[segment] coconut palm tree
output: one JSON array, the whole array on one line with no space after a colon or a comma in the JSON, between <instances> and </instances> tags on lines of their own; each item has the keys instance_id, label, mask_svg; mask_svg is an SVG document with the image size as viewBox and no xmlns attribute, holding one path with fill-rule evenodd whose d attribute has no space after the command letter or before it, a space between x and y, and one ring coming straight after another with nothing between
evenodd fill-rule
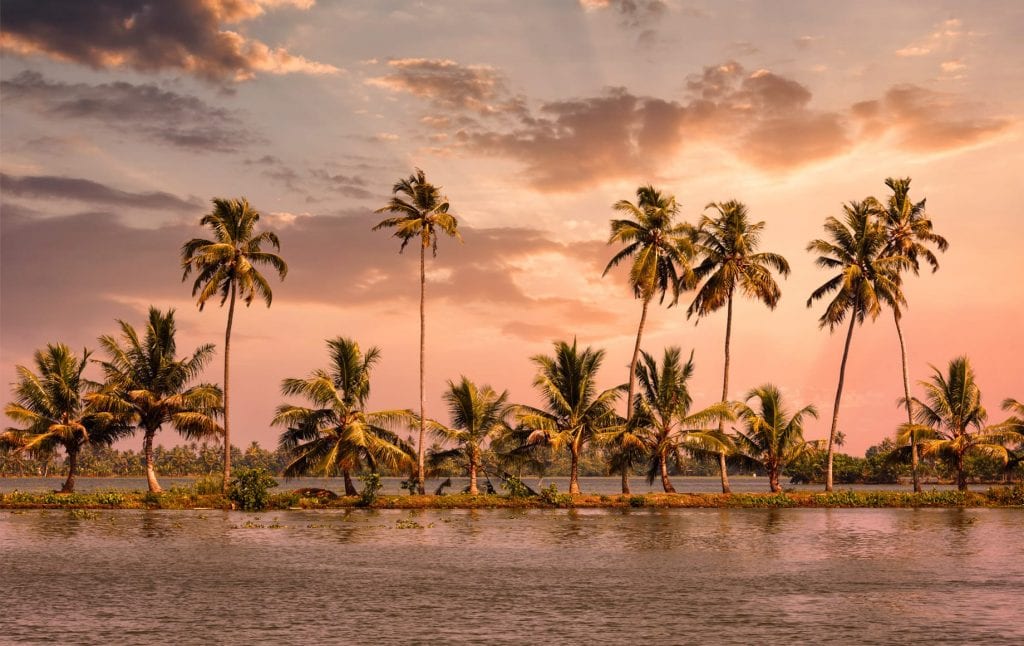
<instances>
[{"instance_id":1,"label":"coconut palm tree","mask_svg":"<svg viewBox=\"0 0 1024 646\"><path fill-rule=\"evenodd\" d=\"M636 369L640 390L634 402L633 425L644 447L648 462L647 481L649 485L659 476L665 493L676 493L669 477L669 462L680 465L682 452L705 456L731 451L732 445L728 438L717 430L704 428L720 418L733 419L732 406L726 403L718 403L699 411L691 412L692 397L689 391L689 381L694 374L695 366L692 351L687 362L681 363L681 350L674 346L665 349L660 368L655 357L646 352L642 352L642 359Z\"/></svg>"},{"instance_id":2,"label":"coconut palm tree","mask_svg":"<svg viewBox=\"0 0 1024 646\"><path fill-rule=\"evenodd\" d=\"M855 324L862 323L869 317L873 320L880 314L883 306L897 307L906 303L899 286L899 272L908 262L900 255L884 255L888 239L884 223L880 216L881 207L872 197L863 201L844 204L844 222L829 216L824 225L829 240L817 239L808 244L807 251L820 254L815 263L820 267L840 271L812 292L807 302L807 307L830 294L835 293L818 322L821 328L828 327L831 332L849 317L849 322L840 369L827 450L826 491L833 490L832 467L845 372Z\"/></svg>"},{"instance_id":3,"label":"coconut palm tree","mask_svg":"<svg viewBox=\"0 0 1024 646\"><path fill-rule=\"evenodd\" d=\"M380 358L380 349L371 346L364 355L355 340L339 337L327 341L330 363L326 369L317 369L307 378L286 378L281 382L282 395L306 398L313 406L283 404L277 408L272 424L286 427L279 438L279 448L291 454L292 459L285 468L284 475L290 477L313 473L331 476L340 472L343 477L346 495L357 495L350 473L365 466L375 471L381 466L398 469L410 461L411 449L389 428L399 424L411 424L413 416L409 410L392 410L366 412L364 408L370 393L370 371Z\"/></svg>"},{"instance_id":4,"label":"coconut palm tree","mask_svg":"<svg viewBox=\"0 0 1024 646\"><path fill-rule=\"evenodd\" d=\"M517 421L528 433L526 445L546 445L556 452L566 448L570 454L570 494L579 494L578 467L580 454L587 443L621 425L621 419L615 414L614 405L624 389L624 385L597 392L596 376L604 357L604 350L588 348L579 350L575 339L571 345L561 341L554 343L554 356L536 355L531 360L539 368L532 385L541 393L544 409L519 404L514 409Z\"/></svg>"},{"instance_id":5,"label":"coconut palm tree","mask_svg":"<svg viewBox=\"0 0 1024 646\"><path fill-rule=\"evenodd\" d=\"M672 221L679 209L674 196L664 195L652 186L648 185L637 188L637 204L622 199L612 206L615 210L624 214L627 218L610 220L611 231L608 244L621 243L626 245L614 255L605 268L603 276L628 257L632 259L629 275L629 282L635 298L642 300L642 310L629 370L629 380L627 392L627 423L632 415L632 403L635 390L635 374L649 305L655 294L660 294L659 302L663 303L667 292L672 291L672 303L677 302L680 289L690 289L695 282L690 262L693 256L692 229L687 223L677 224ZM629 448L639 448L638 443L630 443L628 433L619 437L620 450L615 453L623 458L636 453ZM629 493L628 479L629 465L616 464L623 477L623 493Z\"/></svg>"},{"instance_id":6,"label":"coconut palm tree","mask_svg":"<svg viewBox=\"0 0 1024 646\"><path fill-rule=\"evenodd\" d=\"M1002 409L1011 414L1005 421L1001 423L1000 427L1012 433L1016 434L1015 442L1017 445L1016 451L1011 454L1007 467L1008 471L1018 464L1024 461L1024 403L1012 398L1007 398L1002 403Z\"/></svg>"},{"instance_id":7,"label":"coconut palm tree","mask_svg":"<svg viewBox=\"0 0 1024 646\"><path fill-rule=\"evenodd\" d=\"M201 312L208 300L216 295L220 295L220 305L229 304L225 331L223 397L224 471L223 486L226 494L230 478L231 460L229 394L230 342L236 297L240 297L247 307L259 296L270 307L273 294L269 283L259 270L260 265L269 267L278 273L280 279L284 279L288 270L287 264L279 255L262 249L267 244L280 251L278 235L270 231L255 232L260 215L244 197L236 199L213 198L213 211L200 219L200 226L208 226L214 235L212 239L193 238L181 247L181 261L184 281L195 271L196 275L192 291Z\"/></svg>"},{"instance_id":8,"label":"coconut palm tree","mask_svg":"<svg viewBox=\"0 0 1024 646\"><path fill-rule=\"evenodd\" d=\"M916 423L902 425L899 442L906 445L913 433L920 440L923 455L937 455L951 461L957 473L958 490L966 491L968 487L964 463L965 456L976 453L1007 461L1009 454L1004 444L1018 440L1020 435L1005 425L986 426L987 413L981 402L981 392L975 381L975 374L966 355L950 360L946 375L932 365L934 373L929 380L918 382L925 390L924 401L915 397L912 401Z\"/></svg>"},{"instance_id":9,"label":"coconut palm tree","mask_svg":"<svg viewBox=\"0 0 1024 646\"><path fill-rule=\"evenodd\" d=\"M939 267L937 257L930 247L933 246L943 253L948 247L948 240L934 232L932 223L925 210L926 199L915 203L909 196L910 178L889 178L884 183L892 191L883 214L887 236L887 244L883 254L905 257L913 274L918 276L922 257L931 267L933 274ZM897 306L892 308L900 347L905 406L908 425L913 423L909 386L907 351L901 324L902 310ZM914 492L920 492L919 460L917 443L911 434L910 444Z\"/></svg>"},{"instance_id":10,"label":"coconut palm tree","mask_svg":"<svg viewBox=\"0 0 1024 646\"><path fill-rule=\"evenodd\" d=\"M0 445L10 449L48 455L59 445L67 453L68 475L61 489L62 494L74 492L80 452L87 445L108 446L117 440L130 434L131 428L123 411L105 408L94 396L100 385L85 379L83 373L89 361L90 352L86 349L80 359L65 344L48 344L45 349L34 352L36 372L24 366L16 366L18 380L13 385L14 401L5 407L5 414L20 426L6 428L0 436Z\"/></svg>"},{"instance_id":11,"label":"coconut palm tree","mask_svg":"<svg viewBox=\"0 0 1024 646\"><path fill-rule=\"evenodd\" d=\"M449 459L457 459L467 464L470 482L469 493L475 495L479 493L477 478L481 463L481 446L489 439L508 431L507 419L510 412L507 404L508 390L498 394L489 384L479 387L463 375L459 383L448 380L448 388L443 397L448 404L451 426L445 426L437 422L428 422L430 429L439 439L457 442L457 448L436 452L431 456L434 461L439 462Z\"/></svg>"},{"instance_id":12,"label":"coconut palm tree","mask_svg":"<svg viewBox=\"0 0 1024 646\"><path fill-rule=\"evenodd\" d=\"M165 424L169 424L184 437L191 440L210 438L220 434L221 429L215 421L221 412L222 393L219 387L209 384L189 385L202 371L214 355L214 346L209 344L198 347L191 356L178 358L175 338L176 328L173 308L164 313L150 306L147 325L142 339L132 326L124 321L118 321L121 331L121 339L108 335L101 336L99 341L109 359L100 362L105 374L105 389L99 396L105 406L130 411L134 426L143 433L143 454L149 491L161 491L154 469L153 442L155 436Z\"/></svg>"},{"instance_id":13,"label":"coconut palm tree","mask_svg":"<svg viewBox=\"0 0 1024 646\"><path fill-rule=\"evenodd\" d=\"M783 402L782 395L776 386L769 383L752 389L745 395L745 403L738 414L743 425L743 430L737 430L734 436L736 455L740 461L761 466L767 471L771 492L780 492L779 476L788 464L814 449L812 444L805 442L803 435L803 420L805 416L818 417L817 409L811 404L791 414ZM756 397L758 401L757 409L750 407L749 402Z\"/></svg>"},{"instance_id":14,"label":"coconut palm tree","mask_svg":"<svg viewBox=\"0 0 1024 646\"><path fill-rule=\"evenodd\" d=\"M726 306L727 314L724 348L722 403L728 402L730 350L734 298L738 289L740 294L759 300L771 309L775 308L781 296L781 291L772 274L772 269L784 277L790 274L789 264L783 256L775 253L757 251L765 222L750 222L745 204L734 200L726 202L708 204L707 208L715 208L717 217L702 216L697 233L697 253L704 258L694 271L696 280L704 280L687 312L688 316L696 315L701 319ZM721 451L719 458L722 489L725 494L730 492L725 456ZM720 422L719 432L724 434L724 418Z\"/></svg>"},{"instance_id":15,"label":"coconut palm tree","mask_svg":"<svg viewBox=\"0 0 1024 646\"><path fill-rule=\"evenodd\" d=\"M414 237L420 239L420 426L418 445L417 474L417 485L420 495L425 493L424 485L426 416L425 409L425 253L429 247L436 258L439 232L455 238L461 242L462 238L457 228L457 217L449 211L450 205L447 197L441 194L441 187L437 187L428 182L423 171L417 168L412 175L395 183L392 190L394 195L388 204L375 211L398 214L380 221L373 229L391 228L395 230L393 235L401 240L400 254Z\"/></svg>"}]
</instances>

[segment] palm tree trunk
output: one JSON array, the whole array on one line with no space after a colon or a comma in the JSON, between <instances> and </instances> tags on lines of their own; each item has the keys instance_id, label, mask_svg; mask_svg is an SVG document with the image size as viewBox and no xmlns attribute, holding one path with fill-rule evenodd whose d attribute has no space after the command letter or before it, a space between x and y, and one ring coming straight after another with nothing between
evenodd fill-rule
<instances>
[{"instance_id":1,"label":"palm tree trunk","mask_svg":"<svg viewBox=\"0 0 1024 646\"><path fill-rule=\"evenodd\" d=\"M579 448L578 448L575 443L570 445L571 459L571 466L569 491L570 495L576 495L580 494L580 489L578 479Z\"/></svg>"},{"instance_id":2,"label":"palm tree trunk","mask_svg":"<svg viewBox=\"0 0 1024 646\"><path fill-rule=\"evenodd\" d=\"M968 491L967 477L964 466L964 455L961 453L957 455L956 465L957 475L957 485L959 491Z\"/></svg>"},{"instance_id":3,"label":"palm tree trunk","mask_svg":"<svg viewBox=\"0 0 1024 646\"><path fill-rule=\"evenodd\" d=\"M474 444L471 449L470 458L470 463L469 476L470 480L469 489L469 494L476 495L479 493L477 479L477 466L479 458L478 455L478 447Z\"/></svg>"},{"instance_id":4,"label":"palm tree trunk","mask_svg":"<svg viewBox=\"0 0 1024 646\"><path fill-rule=\"evenodd\" d=\"M782 490L779 484L779 466L775 464L768 465L768 470L770 489L771 493L778 493Z\"/></svg>"},{"instance_id":5,"label":"palm tree trunk","mask_svg":"<svg viewBox=\"0 0 1024 646\"><path fill-rule=\"evenodd\" d=\"M418 494L425 495L425 360L425 252L427 244L425 237L421 246L420 268L421 272L420 325L420 363L419 367L420 377L420 425L418 447L418 463L417 482Z\"/></svg>"},{"instance_id":6,"label":"palm tree trunk","mask_svg":"<svg viewBox=\"0 0 1024 646\"><path fill-rule=\"evenodd\" d=\"M344 482L345 492L345 496L355 496L359 494L352 480L350 470L348 469L343 469L342 472Z\"/></svg>"},{"instance_id":7,"label":"palm tree trunk","mask_svg":"<svg viewBox=\"0 0 1024 646\"><path fill-rule=\"evenodd\" d=\"M669 478L667 467L667 461L664 451L659 456L659 463L662 486L665 493L676 493L676 492Z\"/></svg>"},{"instance_id":8,"label":"palm tree trunk","mask_svg":"<svg viewBox=\"0 0 1024 646\"><path fill-rule=\"evenodd\" d=\"M837 431L841 397L844 383L846 366L854 328L856 321L856 306L850 311L850 324L845 342L844 351L841 363L838 383L830 432L827 454L826 479L825 491L830 493L833 489L833 467L834 445Z\"/></svg>"},{"instance_id":9,"label":"palm tree trunk","mask_svg":"<svg viewBox=\"0 0 1024 646\"><path fill-rule=\"evenodd\" d=\"M71 493L74 491L75 483L75 478L77 470L79 451L79 447L75 446L67 450L68 460L68 475L66 480L61 489L61 493Z\"/></svg>"},{"instance_id":10,"label":"palm tree trunk","mask_svg":"<svg viewBox=\"0 0 1024 646\"><path fill-rule=\"evenodd\" d=\"M727 316L727 323L724 348L724 369L722 399L723 404L728 401L728 389L730 362L730 349L731 331L733 307L733 288L730 288L728 299ZM719 463L721 478L721 484L723 493L727 494L731 493L731 489L728 478L725 451L719 451ZM720 418L719 423L719 433L724 435L724 418Z\"/></svg>"},{"instance_id":11,"label":"palm tree trunk","mask_svg":"<svg viewBox=\"0 0 1024 646\"><path fill-rule=\"evenodd\" d=\"M628 473L629 469L627 465L623 465L620 473L621 479L621 490L622 494L627 495L631 494L631 491L629 483Z\"/></svg>"},{"instance_id":12,"label":"palm tree trunk","mask_svg":"<svg viewBox=\"0 0 1024 646\"><path fill-rule=\"evenodd\" d=\"M908 424L913 424L912 410L909 389L909 382L906 347L900 324L900 315L898 310L894 308L893 313L898 337L900 345L904 395ZM916 494L922 492L919 474L919 457L915 431L911 430L910 434L912 469L913 489Z\"/></svg>"},{"instance_id":13,"label":"palm tree trunk","mask_svg":"<svg viewBox=\"0 0 1024 646\"><path fill-rule=\"evenodd\" d=\"M158 493L162 491L155 474L153 459L153 439L156 431L146 429L144 436L144 446L143 448L144 460L149 491L153 493Z\"/></svg>"},{"instance_id":14,"label":"palm tree trunk","mask_svg":"<svg viewBox=\"0 0 1024 646\"><path fill-rule=\"evenodd\" d=\"M232 279L230 294L230 300L225 335L224 358L224 396L223 400L224 406L224 467L222 489L224 494L228 494L229 483L231 472L231 449L229 425L229 374L230 340L236 296L236 286Z\"/></svg>"},{"instance_id":15,"label":"palm tree trunk","mask_svg":"<svg viewBox=\"0 0 1024 646\"><path fill-rule=\"evenodd\" d=\"M643 299L642 312L637 332L635 345L630 365L625 417L627 426L632 416L633 410L632 402L634 397L636 376L635 375L637 365L641 346L641 340L646 320L651 297L649 296ZM623 494L630 494L630 489L628 475L628 469L624 468L621 474L622 481L621 486Z\"/></svg>"}]
</instances>

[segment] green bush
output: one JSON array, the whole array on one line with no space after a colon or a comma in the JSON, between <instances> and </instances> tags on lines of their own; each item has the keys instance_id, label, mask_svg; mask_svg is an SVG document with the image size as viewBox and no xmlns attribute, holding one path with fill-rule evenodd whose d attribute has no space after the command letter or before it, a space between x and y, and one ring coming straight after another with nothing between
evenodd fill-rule
<instances>
[{"instance_id":1,"label":"green bush","mask_svg":"<svg viewBox=\"0 0 1024 646\"><path fill-rule=\"evenodd\" d=\"M645 496L639 495L633 495L628 498L628 504L632 507L637 508L646 506L647 502Z\"/></svg>"},{"instance_id":2,"label":"green bush","mask_svg":"<svg viewBox=\"0 0 1024 646\"><path fill-rule=\"evenodd\" d=\"M573 500L571 495L559 493L556 485L553 483L546 488L541 490L539 494L540 500L546 504L558 507L569 507L573 506Z\"/></svg>"},{"instance_id":3,"label":"green bush","mask_svg":"<svg viewBox=\"0 0 1024 646\"><path fill-rule=\"evenodd\" d=\"M223 475L205 475L196 479L192 485L192 492L197 495L211 495L220 494L223 489Z\"/></svg>"},{"instance_id":4,"label":"green bush","mask_svg":"<svg viewBox=\"0 0 1024 646\"><path fill-rule=\"evenodd\" d=\"M276 487L278 483L265 469L257 468L250 469L246 468L241 468L236 471L229 485L228 497L244 511L259 511L266 508L270 499L269 489Z\"/></svg>"},{"instance_id":5,"label":"green bush","mask_svg":"<svg viewBox=\"0 0 1024 646\"><path fill-rule=\"evenodd\" d=\"M363 488L360 494L360 498L359 505L363 507L371 507L376 501L382 485L379 473L373 472L360 476L360 479L363 483Z\"/></svg>"},{"instance_id":6,"label":"green bush","mask_svg":"<svg viewBox=\"0 0 1024 646\"><path fill-rule=\"evenodd\" d=\"M529 496L529 490L519 477L510 475L505 480L502 485L508 493L508 496L514 498L523 498Z\"/></svg>"},{"instance_id":7,"label":"green bush","mask_svg":"<svg viewBox=\"0 0 1024 646\"><path fill-rule=\"evenodd\" d=\"M113 507L117 507L125 503L125 498L122 494L115 492L103 492L95 494L96 503L102 505Z\"/></svg>"}]
</instances>

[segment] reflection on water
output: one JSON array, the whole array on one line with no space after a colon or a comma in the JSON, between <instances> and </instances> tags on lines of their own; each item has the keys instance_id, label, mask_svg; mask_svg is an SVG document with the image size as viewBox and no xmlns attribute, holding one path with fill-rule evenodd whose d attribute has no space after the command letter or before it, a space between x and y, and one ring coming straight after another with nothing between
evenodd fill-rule
<instances>
[{"instance_id":1,"label":"reflection on water","mask_svg":"<svg viewBox=\"0 0 1024 646\"><path fill-rule=\"evenodd\" d=\"M3 586L0 640L63 643L168 643L673 643L1023 643L1024 627L1018 613L1024 602L1024 544L1020 540L1024 511L1011 509L942 510L938 509L714 509L496 510L347 510L272 512L258 515L218 511L97 511L74 515L64 510L0 512L0 576Z\"/></svg>"}]
</instances>

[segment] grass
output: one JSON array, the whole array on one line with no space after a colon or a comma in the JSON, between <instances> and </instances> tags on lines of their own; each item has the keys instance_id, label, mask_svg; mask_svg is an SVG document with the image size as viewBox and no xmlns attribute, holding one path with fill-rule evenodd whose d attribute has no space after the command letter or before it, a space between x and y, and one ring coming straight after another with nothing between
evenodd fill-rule
<instances>
[{"instance_id":1,"label":"grass","mask_svg":"<svg viewBox=\"0 0 1024 646\"><path fill-rule=\"evenodd\" d=\"M573 496L545 490L540 496L514 497L492 494L474 495L460 493L441 496L377 496L371 507L380 509L562 508L823 508L1024 507L1024 484L1011 487L994 487L984 491L929 491L916 494L911 492L838 490L829 493L811 492L704 494L585 495ZM0 509L192 509L197 508L232 509L232 502L219 493L211 493L207 487L171 488L163 493L111 491L64 494L48 492L15 492L0 494ZM273 510L355 508L363 505L359 496L307 497L297 492L272 494L267 508Z\"/></svg>"}]
</instances>

